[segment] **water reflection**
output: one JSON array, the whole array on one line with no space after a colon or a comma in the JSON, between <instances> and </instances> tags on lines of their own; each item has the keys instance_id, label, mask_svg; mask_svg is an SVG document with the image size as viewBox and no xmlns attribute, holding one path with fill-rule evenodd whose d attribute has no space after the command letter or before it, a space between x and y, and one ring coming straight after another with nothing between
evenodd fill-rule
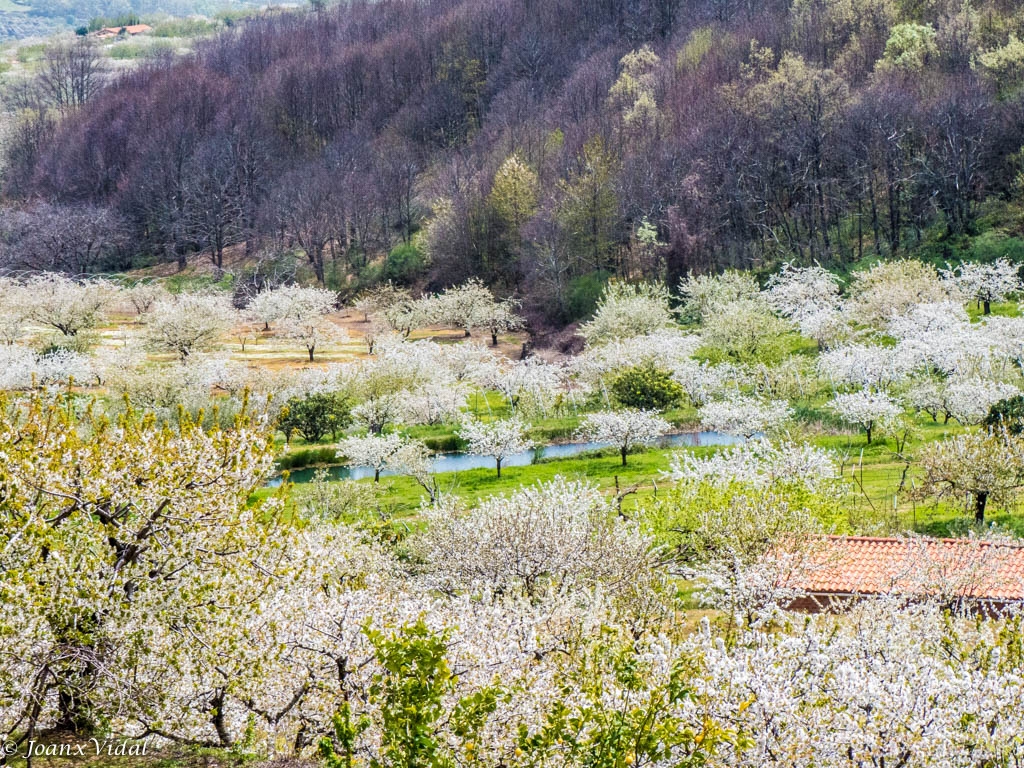
<instances>
[{"instance_id":1,"label":"water reflection","mask_svg":"<svg viewBox=\"0 0 1024 768\"><path fill-rule=\"evenodd\" d=\"M551 445L511 455L503 461L502 468L532 465L538 458L568 458L584 453L611 447L610 443L582 442ZM438 454L433 463L432 472L436 474L484 468L494 468L495 463L493 458L459 453ZM684 446L710 446L735 444L742 439L716 432L695 432L670 435L655 444L661 447ZM360 479L372 478L375 472L370 467L352 467L339 465L326 468L329 480ZM316 468L311 467L290 471L290 481L296 483L307 483L312 481ZM273 478L266 484L270 487L279 487L283 479L279 476ZM383 470L381 476L394 475L389 470Z\"/></svg>"}]
</instances>

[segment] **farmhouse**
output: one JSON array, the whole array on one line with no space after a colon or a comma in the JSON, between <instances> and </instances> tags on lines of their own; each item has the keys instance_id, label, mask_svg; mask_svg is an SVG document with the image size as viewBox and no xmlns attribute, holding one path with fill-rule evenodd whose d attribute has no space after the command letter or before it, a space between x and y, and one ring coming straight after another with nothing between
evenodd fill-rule
<instances>
[{"instance_id":1,"label":"farmhouse","mask_svg":"<svg viewBox=\"0 0 1024 768\"><path fill-rule=\"evenodd\" d=\"M108 39L120 36L134 36L150 32L152 27L145 24L136 24L120 27L105 27L99 30L94 33L95 37L102 39Z\"/></svg>"},{"instance_id":2,"label":"farmhouse","mask_svg":"<svg viewBox=\"0 0 1024 768\"><path fill-rule=\"evenodd\" d=\"M818 611L839 608L850 600L874 596L897 595L913 598L941 598L952 604L964 605L974 610L993 611L1024 600L1024 547L1018 543L983 541L973 539L889 538L858 536L829 536L809 551L801 567L787 575L785 585L807 593L791 602L789 607L794 610Z\"/></svg>"}]
</instances>

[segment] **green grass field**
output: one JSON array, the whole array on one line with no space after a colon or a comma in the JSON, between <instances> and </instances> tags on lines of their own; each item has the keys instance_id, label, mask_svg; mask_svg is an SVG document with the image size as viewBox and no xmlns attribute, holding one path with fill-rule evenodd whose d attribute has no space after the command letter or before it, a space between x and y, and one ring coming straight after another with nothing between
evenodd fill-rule
<instances>
[{"instance_id":1,"label":"green grass field","mask_svg":"<svg viewBox=\"0 0 1024 768\"><path fill-rule=\"evenodd\" d=\"M869 446L862 434L846 433L811 436L811 442L834 451L839 458L845 495L843 503L849 532L883 535L909 531L938 536L962 536L971 526L970 518L947 504L916 498L917 470L902 457L912 457L924 444L965 430L955 423L943 424L925 417L916 419L918 437L908 442L899 456L893 439L877 439ZM630 454L625 468L616 450L607 449L570 458L541 460L530 466L504 467L500 479L495 469L480 469L435 475L440 491L456 495L471 504L489 496L510 493L522 486L547 481L557 476L590 480L613 499L622 495L621 510L626 515L672 486L672 481L663 474L669 470L671 456L680 450L705 455L720 449L711 447L641 449ZM415 515L428 496L411 478L384 476L379 485L399 525L415 525ZM991 509L988 521L1024 536L1024 519L1013 510ZM292 484L293 498L300 499L305 491L304 484ZM267 497L278 491L262 488L255 498ZM575 418L552 420L567 427ZM372 480L355 481L370 485ZM436 434L444 428L432 428Z\"/></svg>"}]
</instances>

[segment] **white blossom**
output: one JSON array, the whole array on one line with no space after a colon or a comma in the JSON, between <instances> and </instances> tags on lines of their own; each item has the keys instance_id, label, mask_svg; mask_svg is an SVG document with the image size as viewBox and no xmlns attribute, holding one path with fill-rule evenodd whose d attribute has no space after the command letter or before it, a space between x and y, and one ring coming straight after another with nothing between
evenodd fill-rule
<instances>
[{"instance_id":1,"label":"white blossom","mask_svg":"<svg viewBox=\"0 0 1024 768\"><path fill-rule=\"evenodd\" d=\"M796 267L787 262L767 283L767 299L772 308L781 315L800 324L806 319L817 316L824 312L836 312L839 308L839 281L836 276L819 265L803 268Z\"/></svg>"},{"instance_id":2,"label":"white blossom","mask_svg":"<svg viewBox=\"0 0 1024 768\"><path fill-rule=\"evenodd\" d=\"M608 284L599 302L593 318L580 326L579 332L587 341L589 345L598 345L608 341L643 336L672 326L674 322L669 303L669 292L661 285L645 283L635 284L613 281Z\"/></svg>"},{"instance_id":3,"label":"white blossom","mask_svg":"<svg viewBox=\"0 0 1024 768\"><path fill-rule=\"evenodd\" d=\"M149 346L155 351L175 354L183 360L193 353L215 349L219 344L222 336L230 328L236 317L226 297L214 294L192 294L184 293L157 302L146 318L146 335Z\"/></svg>"},{"instance_id":4,"label":"white blossom","mask_svg":"<svg viewBox=\"0 0 1024 768\"><path fill-rule=\"evenodd\" d=\"M945 406L952 417L964 425L976 425L983 421L994 404L1000 401L1020 394L1021 389L1011 384L991 380L977 379L954 379L945 386Z\"/></svg>"},{"instance_id":5,"label":"white blossom","mask_svg":"<svg viewBox=\"0 0 1024 768\"><path fill-rule=\"evenodd\" d=\"M671 431L672 426L655 412L639 410L625 409L616 411L608 411L586 415L577 433L580 438L600 443L610 443L619 449L623 466L627 465L627 455L630 449L639 444L654 442Z\"/></svg>"},{"instance_id":6,"label":"white blossom","mask_svg":"<svg viewBox=\"0 0 1024 768\"><path fill-rule=\"evenodd\" d=\"M859 322L882 329L895 317L902 315L917 304L943 302L948 299L949 290L932 267L916 260L899 260L895 261L882 261L865 271L855 273L850 288L851 295L845 307L851 316Z\"/></svg>"},{"instance_id":7,"label":"white blossom","mask_svg":"<svg viewBox=\"0 0 1024 768\"><path fill-rule=\"evenodd\" d=\"M280 287L260 292L253 297L246 307L246 313L269 328L271 324L281 320L307 321L329 313L334 309L337 299L337 293L325 289L295 285L286 285Z\"/></svg>"},{"instance_id":8,"label":"white blossom","mask_svg":"<svg viewBox=\"0 0 1024 768\"><path fill-rule=\"evenodd\" d=\"M615 516L604 497L591 484L558 478L550 482L522 488L511 495L488 498L474 510L462 511L447 501L425 512L430 524L414 545L436 576L470 587L522 591L537 597L546 586L581 589L597 581L614 590L629 590L631 582L650 567L651 542L635 525Z\"/></svg>"},{"instance_id":9,"label":"white blossom","mask_svg":"<svg viewBox=\"0 0 1024 768\"><path fill-rule=\"evenodd\" d=\"M798 483L814 491L830 487L839 476L836 458L831 452L813 445L763 439L756 439L725 448L707 457L698 457L687 451L679 451L671 458L669 475L672 480L723 485L735 482L764 488L779 483Z\"/></svg>"},{"instance_id":10,"label":"white blossom","mask_svg":"<svg viewBox=\"0 0 1024 768\"><path fill-rule=\"evenodd\" d=\"M610 339L597 346L590 346L570 362L571 369L578 379L588 386L596 387L611 374L626 368L650 364L662 369L672 371L689 364L697 364L690 358L703 342L698 335L663 328L641 336Z\"/></svg>"},{"instance_id":11,"label":"white blossom","mask_svg":"<svg viewBox=\"0 0 1024 768\"><path fill-rule=\"evenodd\" d=\"M702 426L709 430L731 435L741 436L748 439L756 434L776 431L792 418L792 411L786 402L774 400L763 400L759 398L735 394L725 399L710 402L699 409L699 415Z\"/></svg>"},{"instance_id":12,"label":"white blossom","mask_svg":"<svg viewBox=\"0 0 1024 768\"><path fill-rule=\"evenodd\" d=\"M738 301L752 301L763 302L759 287L753 275L748 272L736 270L727 270L719 275L695 275L691 273L679 283L679 294L683 301L682 315L691 322L699 321L706 322L723 313L723 308Z\"/></svg>"},{"instance_id":13,"label":"white blossom","mask_svg":"<svg viewBox=\"0 0 1024 768\"><path fill-rule=\"evenodd\" d=\"M862 390L852 393L836 394L829 406L839 419L847 423L864 429L867 435L867 441L870 445L875 427L885 426L894 420L902 410L891 397L885 393L866 390Z\"/></svg>"},{"instance_id":14,"label":"white blossom","mask_svg":"<svg viewBox=\"0 0 1024 768\"><path fill-rule=\"evenodd\" d=\"M947 269L941 272L944 279L952 284L966 301L974 301L984 306L985 314L989 313L990 303L1004 301L1021 290L1021 281L1019 275L1019 265L1014 264L1005 258L1000 258L991 263L961 262L956 268L947 264Z\"/></svg>"},{"instance_id":15,"label":"white blossom","mask_svg":"<svg viewBox=\"0 0 1024 768\"><path fill-rule=\"evenodd\" d=\"M447 381L441 379L424 384L411 391L401 395L402 424L422 424L433 425L458 421L463 410L467 406L468 388L464 383Z\"/></svg>"},{"instance_id":16,"label":"white blossom","mask_svg":"<svg viewBox=\"0 0 1024 768\"><path fill-rule=\"evenodd\" d=\"M862 388L887 389L901 382L910 374L914 361L907 356L904 350L897 347L889 347L877 345L852 344L834 348L822 353L818 360L818 367L821 374L831 382L833 386L843 386L850 385Z\"/></svg>"},{"instance_id":17,"label":"white blossom","mask_svg":"<svg viewBox=\"0 0 1024 768\"><path fill-rule=\"evenodd\" d=\"M511 455L528 450L534 445L526 436L526 424L517 417L507 419L501 419L487 422L469 418L463 422L457 434L468 443L467 450L469 454L491 457L496 461L497 473L500 478L502 462Z\"/></svg>"}]
</instances>

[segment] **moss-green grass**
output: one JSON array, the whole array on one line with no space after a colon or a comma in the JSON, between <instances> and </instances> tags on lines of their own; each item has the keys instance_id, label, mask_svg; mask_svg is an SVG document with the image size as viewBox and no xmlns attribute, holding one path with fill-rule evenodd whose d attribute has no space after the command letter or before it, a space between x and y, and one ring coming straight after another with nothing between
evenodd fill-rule
<instances>
[{"instance_id":1,"label":"moss-green grass","mask_svg":"<svg viewBox=\"0 0 1024 768\"><path fill-rule=\"evenodd\" d=\"M811 441L840 455L843 482L847 492L844 503L853 532L888 533L911 531L941 536L962 535L971 523L969 516L947 503L915 498L914 489L919 486L919 473L912 461L909 470L891 438L877 438L869 446L864 435L853 431L810 436ZM663 474L669 469L671 456L681 450L707 455L717 447L640 449L630 454L625 468L616 450L608 449L572 457L539 461L529 466L503 468L500 479L495 469L479 469L435 475L439 488L472 504L491 495L508 494L525 485L548 481L557 476L588 479L612 497L636 485L635 492L623 498L622 510L628 513L672 484ZM409 477L384 477L380 481L389 505L400 519L415 515L426 497L424 491ZM926 416L914 420L919 434L905 445L902 456L913 458L925 444L966 430L956 423L934 422ZM1014 510L992 509L987 520L1024 536L1024 518ZM254 498L265 497L273 492L263 488ZM435 434L449 428L437 427Z\"/></svg>"}]
</instances>

